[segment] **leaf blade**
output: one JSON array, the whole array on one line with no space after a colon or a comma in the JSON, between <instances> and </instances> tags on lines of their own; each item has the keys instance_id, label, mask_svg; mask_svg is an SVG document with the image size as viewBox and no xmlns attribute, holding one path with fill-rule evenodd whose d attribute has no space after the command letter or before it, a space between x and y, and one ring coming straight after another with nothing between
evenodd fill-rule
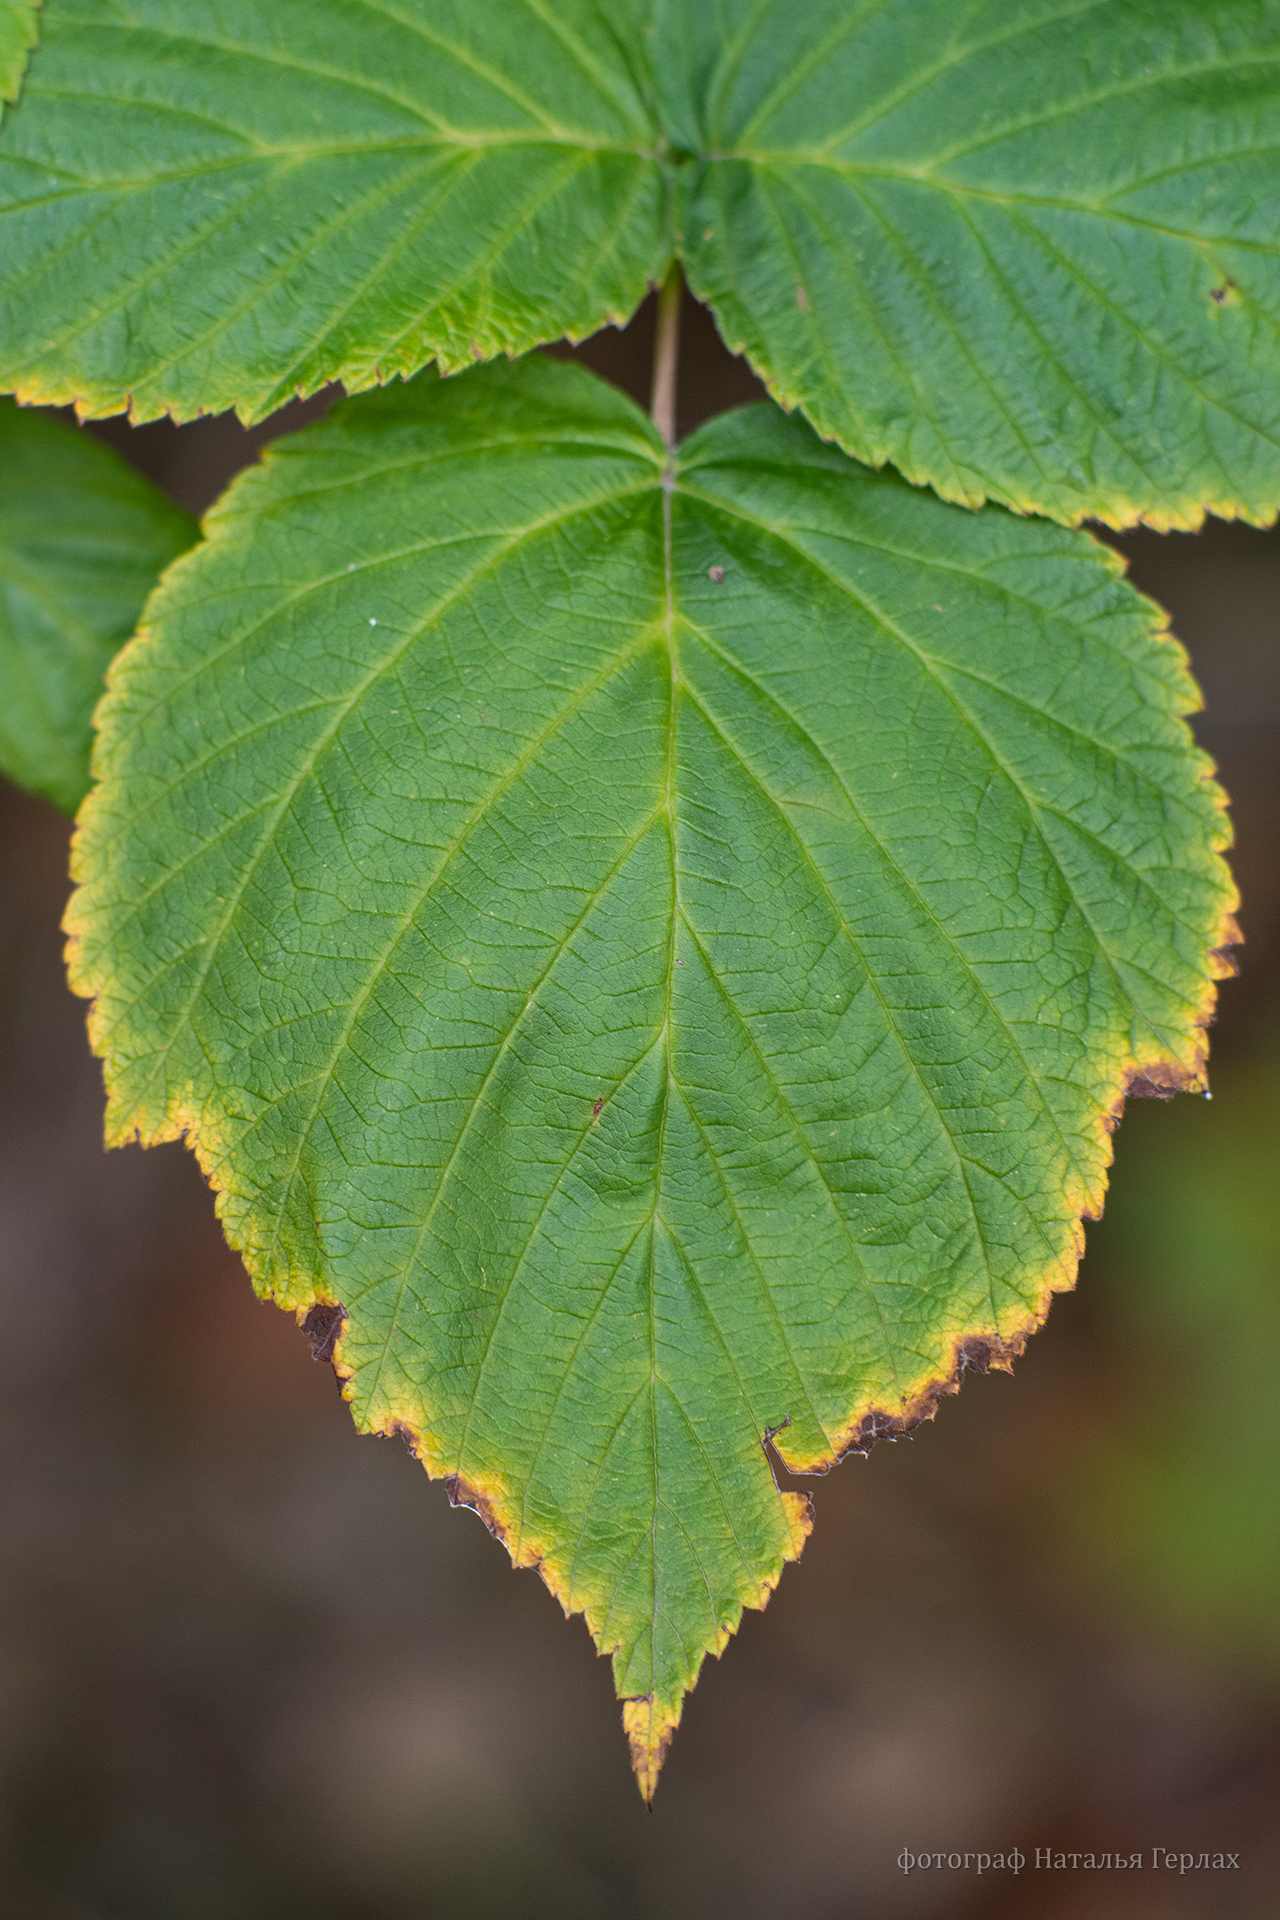
<instances>
[{"instance_id":1,"label":"leaf blade","mask_svg":"<svg viewBox=\"0 0 1280 1920\"><path fill-rule=\"evenodd\" d=\"M266 12L244 0L212 21L188 0L147 0L126 17L108 0L52 0L39 66L0 141L0 257L5 258L8 323L0 340L0 379L30 400L183 419L233 406L249 421L339 378L354 392L435 359L447 370L628 317L669 253L664 183L644 102L630 71L625 17L610 36L586 4L550 11L508 0L480 26L465 7L298 0ZM60 294L70 272L86 295L73 312Z\"/></svg>"},{"instance_id":2,"label":"leaf blade","mask_svg":"<svg viewBox=\"0 0 1280 1920\"><path fill-rule=\"evenodd\" d=\"M92 716L110 660L129 637L160 572L197 537L196 525L111 449L61 422L28 413L0 398L0 773L73 814L88 788Z\"/></svg>"},{"instance_id":3,"label":"leaf blade","mask_svg":"<svg viewBox=\"0 0 1280 1920\"><path fill-rule=\"evenodd\" d=\"M1139 0L1108 10L1105 39L1089 31L1093 5L969 9L961 20L934 0L902 6L772 8L753 18L750 52L707 89L718 114L683 220L689 282L713 308L732 349L745 352L778 397L855 455L972 506L987 498L1071 522L1197 526L1205 511L1268 522L1280 501L1280 412L1274 399L1280 358L1280 256L1269 188L1280 131L1280 11L1240 4L1154 6Z\"/></svg>"},{"instance_id":4,"label":"leaf blade","mask_svg":"<svg viewBox=\"0 0 1280 1920\"><path fill-rule=\"evenodd\" d=\"M359 1425L401 1433L611 1651L639 1780L650 1793L685 1690L804 1543L808 1503L775 1487L763 1440L800 1471L927 1415L963 1364L1006 1360L1073 1276L1083 1214L1101 1207L1113 1114L1139 1067L1194 1084L1231 895L1220 800L1180 718L1195 696L1178 649L1089 538L994 511L976 518L855 465L769 406L716 420L684 447L673 486L654 431L630 404L575 368L534 360L348 402L327 426L278 445L210 520L208 547L171 570L140 642L113 669L95 790L77 840L72 979L92 994L116 1137L190 1135L260 1289L295 1310L342 1304L339 1362Z\"/></svg>"}]
</instances>

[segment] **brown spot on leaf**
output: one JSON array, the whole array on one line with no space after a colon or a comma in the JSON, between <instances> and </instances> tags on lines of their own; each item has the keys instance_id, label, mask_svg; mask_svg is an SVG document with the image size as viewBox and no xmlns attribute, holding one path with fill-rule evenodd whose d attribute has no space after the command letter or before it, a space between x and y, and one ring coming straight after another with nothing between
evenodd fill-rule
<instances>
[{"instance_id":1,"label":"brown spot on leaf","mask_svg":"<svg viewBox=\"0 0 1280 1920\"><path fill-rule=\"evenodd\" d=\"M309 1339L313 1360L331 1362L346 1321L345 1308L340 1304L317 1303L308 1310L302 1322L302 1329Z\"/></svg>"},{"instance_id":2,"label":"brown spot on leaf","mask_svg":"<svg viewBox=\"0 0 1280 1920\"><path fill-rule=\"evenodd\" d=\"M801 312L807 312L809 305L807 294L805 289L802 284L797 284L795 290L797 306Z\"/></svg>"},{"instance_id":3,"label":"brown spot on leaf","mask_svg":"<svg viewBox=\"0 0 1280 1920\"><path fill-rule=\"evenodd\" d=\"M708 568L708 578L715 584L722 584L726 576L726 568L722 565L716 564Z\"/></svg>"},{"instance_id":4,"label":"brown spot on leaf","mask_svg":"<svg viewBox=\"0 0 1280 1920\"><path fill-rule=\"evenodd\" d=\"M1149 1098L1170 1101L1178 1092L1199 1091L1197 1075L1169 1061L1160 1061L1141 1069L1131 1069L1126 1076L1124 1087L1124 1098Z\"/></svg>"},{"instance_id":5,"label":"brown spot on leaf","mask_svg":"<svg viewBox=\"0 0 1280 1920\"><path fill-rule=\"evenodd\" d=\"M1225 304L1236 291L1236 283L1229 277L1225 277L1221 285L1210 290L1210 298L1218 305Z\"/></svg>"},{"instance_id":6,"label":"brown spot on leaf","mask_svg":"<svg viewBox=\"0 0 1280 1920\"><path fill-rule=\"evenodd\" d=\"M836 1461L852 1453L866 1454L877 1440L895 1440L935 1417L940 1399L958 1392L964 1372L1012 1371L1012 1362L1021 1355L1033 1326L1005 1341L994 1335L973 1335L957 1340L953 1348L953 1363L950 1371L931 1382L898 1413L876 1407L862 1416L845 1439L837 1445ZM826 1472L830 1463L815 1470Z\"/></svg>"},{"instance_id":7,"label":"brown spot on leaf","mask_svg":"<svg viewBox=\"0 0 1280 1920\"><path fill-rule=\"evenodd\" d=\"M1233 950L1244 943L1244 936L1234 915L1228 914L1223 925L1221 943L1211 950L1209 957L1211 969L1215 978L1220 980L1237 976L1239 972L1239 963ZM1204 1024L1209 1024L1211 1014Z\"/></svg>"},{"instance_id":8,"label":"brown spot on leaf","mask_svg":"<svg viewBox=\"0 0 1280 1920\"><path fill-rule=\"evenodd\" d=\"M592 1111L592 1121L596 1120L602 1110L604 1103L604 1098L597 1098L593 1104Z\"/></svg>"},{"instance_id":9,"label":"brown spot on leaf","mask_svg":"<svg viewBox=\"0 0 1280 1920\"><path fill-rule=\"evenodd\" d=\"M1208 954L1210 976L1195 1023L1200 1041L1189 1067L1167 1059L1132 1064L1125 1072L1121 1088L1102 1120L1107 1134L1115 1133L1127 1098L1148 1098L1169 1101L1178 1093L1202 1093L1206 1092L1207 1034L1215 1019L1218 981L1235 976L1238 968L1233 949L1243 944L1244 937L1232 911L1223 913L1215 945ZM1096 1212L1085 1217L1097 1217Z\"/></svg>"},{"instance_id":10,"label":"brown spot on leaf","mask_svg":"<svg viewBox=\"0 0 1280 1920\"><path fill-rule=\"evenodd\" d=\"M786 1508L792 1536L790 1558L798 1558L805 1540L812 1531L815 1515L811 1496L807 1493L783 1489L778 1477L779 1466L785 1474L790 1472L781 1456L773 1446L774 1437L792 1424L789 1412L775 1425L766 1425L762 1439L762 1444L774 1483Z\"/></svg>"},{"instance_id":11,"label":"brown spot on leaf","mask_svg":"<svg viewBox=\"0 0 1280 1920\"><path fill-rule=\"evenodd\" d=\"M506 1535L492 1504L485 1495L459 1474L452 1474L445 1477L445 1485L450 1504L455 1507L467 1507L477 1513L493 1536L506 1544Z\"/></svg>"}]
</instances>

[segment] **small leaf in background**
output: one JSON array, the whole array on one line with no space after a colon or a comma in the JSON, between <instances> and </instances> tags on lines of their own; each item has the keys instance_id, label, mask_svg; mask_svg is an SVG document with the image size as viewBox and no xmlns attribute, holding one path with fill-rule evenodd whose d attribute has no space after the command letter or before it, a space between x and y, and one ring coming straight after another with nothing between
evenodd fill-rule
<instances>
[{"instance_id":1,"label":"small leaf in background","mask_svg":"<svg viewBox=\"0 0 1280 1920\"><path fill-rule=\"evenodd\" d=\"M929 1414L964 1362L1003 1364L1074 1275L1084 1214L1101 1208L1112 1125L1127 1084L1198 1085L1221 944L1232 935L1222 799L1181 717L1196 701L1181 651L1091 538L994 510L976 516L855 464L768 404L718 418L683 447L676 467L633 404L579 369L536 358L351 400L238 480L112 670L94 790L77 837L72 969L106 1065L111 1138L191 1139L259 1288L331 1338L361 1427L402 1434L611 1652L642 1788L650 1794L684 1691L804 1541L807 1503L774 1485L765 1436L790 1468L811 1470Z\"/></svg>"},{"instance_id":2,"label":"small leaf in background","mask_svg":"<svg viewBox=\"0 0 1280 1920\"><path fill-rule=\"evenodd\" d=\"M712 160L687 170L691 195L681 218L689 283L713 308L728 346L745 353L779 398L853 453L974 506L987 497L1061 519L1196 527L1204 510L1268 522L1280 504L1280 247L1275 156L1280 137L1280 7L1275 0L1115 0L1064 7L1059 0L957 7L952 0L882 0L881 5L734 3L694 15L707 82L687 138Z\"/></svg>"},{"instance_id":3,"label":"small leaf in background","mask_svg":"<svg viewBox=\"0 0 1280 1920\"><path fill-rule=\"evenodd\" d=\"M88 787L92 712L102 693L105 668L132 631L161 570L198 537L196 525L114 451L73 426L0 400L0 773L73 814Z\"/></svg>"},{"instance_id":4,"label":"small leaf in background","mask_svg":"<svg viewBox=\"0 0 1280 1920\"><path fill-rule=\"evenodd\" d=\"M38 9L41 0L0 0L0 114L4 103L11 103L17 100L31 49L37 44L39 34Z\"/></svg>"},{"instance_id":5,"label":"small leaf in background","mask_svg":"<svg viewBox=\"0 0 1280 1920\"><path fill-rule=\"evenodd\" d=\"M333 0L230 0L213 10L192 0L138 0L126 11L106 0L50 0L24 100L0 133L0 276L6 315L0 335L0 383L34 402L80 402L81 413L185 418L234 407L249 421L340 378L354 391L437 358L447 370L564 335L578 338L632 312L670 254L670 220L655 131L621 46L628 6L611 7L612 31L590 0L489 0L481 10L460 0L410 0L400 11Z\"/></svg>"}]
</instances>

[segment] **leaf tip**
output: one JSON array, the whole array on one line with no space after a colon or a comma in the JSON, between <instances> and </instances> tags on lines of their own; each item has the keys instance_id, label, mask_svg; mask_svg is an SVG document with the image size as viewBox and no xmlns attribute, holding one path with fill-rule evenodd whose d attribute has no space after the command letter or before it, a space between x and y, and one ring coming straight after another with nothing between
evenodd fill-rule
<instances>
[{"instance_id":1,"label":"leaf tip","mask_svg":"<svg viewBox=\"0 0 1280 1920\"><path fill-rule=\"evenodd\" d=\"M632 1766L640 1792L647 1805L651 1807L659 1776L680 1717L680 1707L661 1702L653 1694L623 1700L623 1725L629 1744Z\"/></svg>"}]
</instances>

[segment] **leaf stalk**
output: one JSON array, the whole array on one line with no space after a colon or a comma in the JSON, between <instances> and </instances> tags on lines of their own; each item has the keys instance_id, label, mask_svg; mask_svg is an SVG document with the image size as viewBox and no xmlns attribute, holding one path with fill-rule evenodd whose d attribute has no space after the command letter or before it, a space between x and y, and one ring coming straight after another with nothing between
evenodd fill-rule
<instances>
[{"instance_id":1,"label":"leaf stalk","mask_svg":"<svg viewBox=\"0 0 1280 1920\"><path fill-rule=\"evenodd\" d=\"M684 283L680 261L673 261L659 291L657 313L651 406L651 417L668 450L674 451L676 443L676 409L678 370L680 317Z\"/></svg>"}]
</instances>

